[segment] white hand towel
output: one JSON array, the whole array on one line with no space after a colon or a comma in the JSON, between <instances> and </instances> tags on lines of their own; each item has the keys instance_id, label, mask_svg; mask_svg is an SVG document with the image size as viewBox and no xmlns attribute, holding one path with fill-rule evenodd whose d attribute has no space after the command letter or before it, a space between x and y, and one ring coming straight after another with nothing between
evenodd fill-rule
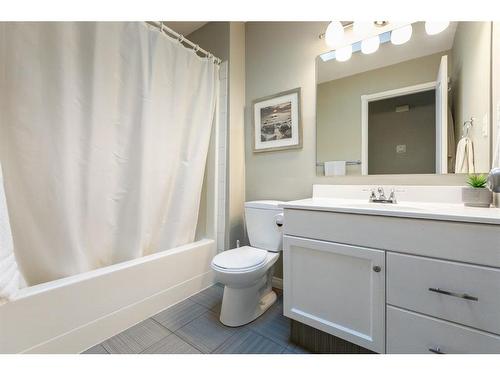
<instances>
[{"instance_id":1,"label":"white hand towel","mask_svg":"<svg viewBox=\"0 0 500 375\"><path fill-rule=\"evenodd\" d=\"M326 161L324 164L324 168L325 176L338 176L345 175L346 173L346 161Z\"/></svg>"},{"instance_id":2,"label":"white hand towel","mask_svg":"<svg viewBox=\"0 0 500 375\"><path fill-rule=\"evenodd\" d=\"M455 173L475 173L474 157L474 153L472 141L467 137L463 137L459 142L457 146L457 153L456 158Z\"/></svg>"}]
</instances>

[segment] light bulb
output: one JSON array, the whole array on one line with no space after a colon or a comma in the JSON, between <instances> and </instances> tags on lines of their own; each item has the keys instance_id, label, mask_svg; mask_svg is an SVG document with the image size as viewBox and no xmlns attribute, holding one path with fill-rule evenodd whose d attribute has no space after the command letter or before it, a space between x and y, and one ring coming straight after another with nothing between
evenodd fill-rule
<instances>
[{"instance_id":1,"label":"light bulb","mask_svg":"<svg viewBox=\"0 0 500 375\"><path fill-rule=\"evenodd\" d=\"M380 43L380 39L378 35L377 36L371 37L362 41L361 44L361 50L363 54L371 54L377 51L379 47Z\"/></svg>"},{"instance_id":2,"label":"light bulb","mask_svg":"<svg viewBox=\"0 0 500 375\"><path fill-rule=\"evenodd\" d=\"M347 45L336 50L335 53L335 57L337 60L342 62L350 59L352 55L352 45Z\"/></svg>"},{"instance_id":3,"label":"light bulb","mask_svg":"<svg viewBox=\"0 0 500 375\"><path fill-rule=\"evenodd\" d=\"M355 36L361 39L366 37L372 31L374 26L373 22L357 21L355 21L353 25L353 32Z\"/></svg>"},{"instance_id":4,"label":"light bulb","mask_svg":"<svg viewBox=\"0 0 500 375\"><path fill-rule=\"evenodd\" d=\"M333 21L331 22L330 22L326 30L325 35L325 41L328 46L332 48L336 47L338 45L343 41L344 35L344 29L340 21Z\"/></svg>"},{"instance_id":5,"label":"light bulb","mask_svg":"<svg viewBox=\"0 0 500 375\"><path fill-rule=\"evenodd\" d=\"M450 22L438 22L426 21L425 24L425 29L428 35L434 35L439 33L443 31L449 26Z\"/></svg>"},{"instance_id":6,"label":"light bulb","mask_svg":"<svg viewBox=\"0 0 500 375\"><path fill-rule=\"evenodd\" d=\"M411 39L412 33L412 25L410 24L394 30L392 30L391 35L391 40L392 44L396 45L400 45L405 43L409 41Z\"/></svg>"}]
</instances>

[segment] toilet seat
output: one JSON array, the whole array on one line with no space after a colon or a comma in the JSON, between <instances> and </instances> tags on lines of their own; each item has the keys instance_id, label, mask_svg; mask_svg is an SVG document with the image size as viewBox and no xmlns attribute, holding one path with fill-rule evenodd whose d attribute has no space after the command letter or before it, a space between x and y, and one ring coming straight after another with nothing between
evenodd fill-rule
<instances>
[{"instance_id":1,"label":"toilet seat","mask_svg":"<svg viewBox=\"0 0 500 375\"><path fill-rule=\"evenodd\" d=\"M248 246L244 246L242 247L225 251L217 255L213 258L212 265L220 269L228 271L242 271L257 268L266 262L268 255L268 251Z\"/></svg>"}]
</instances>

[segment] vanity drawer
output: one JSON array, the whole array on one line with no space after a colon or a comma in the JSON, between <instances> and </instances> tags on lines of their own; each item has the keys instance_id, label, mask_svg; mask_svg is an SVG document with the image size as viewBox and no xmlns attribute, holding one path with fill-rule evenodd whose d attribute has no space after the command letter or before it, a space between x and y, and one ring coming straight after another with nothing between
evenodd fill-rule
<instances>
[{"instance_id":1,"label":"vanity drawer","mask_svg":"<svg viewBox=\"0 0 500 375\"><path fill-rule=\"evenodd\" d=\"M435 354L489 354L500 353L500 336L483 332L456 324L389 306L387 308L387 354L429 354L439 352Z\"/></svg>"},{"instance_id":2,"label":"vanity drawer","mask_svg":"<svg viewBox=\"0 0 500 375\"><path fill-rule=\"evenodd\" d=\"M387 303L396 306L459 323L490 332L500 334L500 269L478 266L414 256L387 253Z\"/></svg>"},{"instance_id":3,"label":"vanity drawer","mask_svg":"<svg viewBox=\"0 0 500 375\"><path fill-rule=\"evenodd\" d=\"M500 267L500 226L495 225L432 220L332 212L284 208L284 234L296 236L384 250L451 260L461 262L485 265L492 267Z\"/></svg>"}]
</instances>

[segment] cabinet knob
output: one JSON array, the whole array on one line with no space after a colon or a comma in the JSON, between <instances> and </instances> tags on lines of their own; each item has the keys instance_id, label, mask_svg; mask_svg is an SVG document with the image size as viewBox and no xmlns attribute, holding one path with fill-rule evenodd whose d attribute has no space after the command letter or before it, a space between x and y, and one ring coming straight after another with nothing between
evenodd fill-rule
<instances>
[{"instance_id":1,"label":"cabinet knob","mask_svg":"<svg viewBox=\"0 0 500 375\"><path fill-rule=\"evenodd\" d=\"M381 271L381 267L379 266L374 266L373 269L374 272L380 272Z\"/></svg>"}]
</instances>

